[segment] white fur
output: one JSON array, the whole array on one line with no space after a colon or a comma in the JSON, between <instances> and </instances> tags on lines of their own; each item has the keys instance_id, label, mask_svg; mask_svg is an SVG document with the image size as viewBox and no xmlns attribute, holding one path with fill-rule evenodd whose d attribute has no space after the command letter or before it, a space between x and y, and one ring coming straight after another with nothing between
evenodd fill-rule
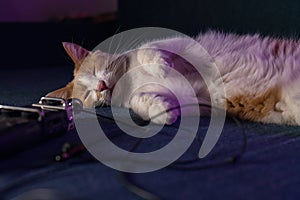
<instances>
[{"instance_id":1,"label":"white fur","mask_svg":"<svg viewBox=\"0 0 300 200\"><path fill-rule=\"evenodd\" d=\"M248 35L240 36L233 34L227 34L208 32L195 38L205 51L199 51L199 47L189 39L180 37L154 41L144 44L136 51L128 52L129 62L128 71L142 65L143 67L131 76L127 83L115 88L116 95L120 95L120 99L114 106L123 106L131 108L144 119L153 119L154 122L172 124L180 114L177 108L157 118L152 117L157 114L177 105L169 90L155 84L146 86L136 90L145 79L158 83L163 80L168 87L182 95L182 99L187 103L195 100L200 103L211 104L209 96L216 105L225 109L226 99L241 94L253 96L262 94L271 88L280 87L282 92L280 102L276 102L276 108L259 121L263 122L283 124L300 125L300 53L299 42L288 40L264 38L258 35ZM92 64L97 66L97 74L91 75L83 72L78 80L90 90L95 90L96 81L103 80L110 86L114 85L118 80L113 79L113 75L106 75L105 70L98 65L101 58L97 53L91 53L90 61L82 66L87 67ZM173 53L182 55L194 64L200 66L208 82L206 87L198 72L189 64L184 62L172 54L160 49L170 49ZM172 67L181 73L189 80L197 95L190 91L183 81L171 72ZM95 98L94 101L105 101L110 104L108 94L105 94L102 100L97 98L93 95L89 95L89 98ZM221 93L217 83L224 82L226 97ZM186 108L181 115L192 115L194 109ZM212 69L216 65L222 77L217 76Z\"/></svg>"}]
</instances>

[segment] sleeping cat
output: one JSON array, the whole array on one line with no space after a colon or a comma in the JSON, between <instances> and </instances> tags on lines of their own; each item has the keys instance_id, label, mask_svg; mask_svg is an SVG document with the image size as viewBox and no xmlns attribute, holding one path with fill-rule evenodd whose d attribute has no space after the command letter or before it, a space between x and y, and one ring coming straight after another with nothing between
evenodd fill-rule
<instances>
[{"instance_id":1,"label":"sleeping cat","mask_svg":"<svg viewBox=\"0 0 300 200\"><path fill-rule=\"evenodd\" d=\"M247 35L241 36L233 34L226 34L214 32L205 32L194 39L206 50L210 57L203 55L195 45L182 37L177 37L147 42L136 49L119 55L112 55L98 50L94 51L89 51L78 45L70 43L63 43L65 50L75 63L74 78L67 86L52 92L46 96L67 98L75 97L81 99L85 107L99 106L106 104L113 106L120 106L130 108L145 120L151 119L154 123L165 124L173 124L179 116L186 116L193 115L195 109L169 109L178 106L178 102L171 91L175 91L181 95L184 103L195 102L206 104L214 103L217 107L224 109L229 113L243 119L259 122L295 125L300 125L300 42L292 40L264 37L257 35ZM221 76L217 77L212 74L207 83L189 61L177 55L184 55L194 62L199 64L203 69L208 69L214 65L218 68ZM129 75L126 84L116 84L122 75L134 69L138 69ZM183 75L195 92L191 92L184 81L178 77L174 70ZM215 83L223 81L226 95L220 93ZM112 92L119 97L117 103L111 104L111 98ZM150 80L153 84L142 85L143 80ZM202 109L201 114L209 114L209 110ZM167 84L168 88L158 84L162 81ZM173 51L165 51L169 48ZM157 116L161 112L165 113Z\"/></svg>"}]
</instances>

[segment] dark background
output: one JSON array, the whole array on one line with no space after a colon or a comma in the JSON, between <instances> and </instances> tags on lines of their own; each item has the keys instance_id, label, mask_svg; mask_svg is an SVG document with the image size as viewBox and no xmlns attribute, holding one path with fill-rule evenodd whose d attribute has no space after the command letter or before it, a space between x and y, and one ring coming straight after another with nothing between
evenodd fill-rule
<instances>
[{"instance_id":1,"label":"dark background","mask_svg":"<svg viewBox=\"0 0 300 200\"><path fill-rule=\"evenodd\" d=\"M156 26L170 28L192 36L209 29L226 32L247 33L298 38L300 31L300 1L258 0L245 1L235 0L154 0L149 1L131 0L120 0L116 19L100 20L98 16L90 16L75 18L67 18L37 22L1 22L0 27L0 104L19 105L27 105L38 102L40 97L55 89L63 86L71 80L73 67L60 42L69 41L80 44L91 50L98 44L115 33L132 28L148 26ZM131 174L131 178L139 186L163 199L263 199L300 199L300 174L300 128L296 127L243 122L238 126L231 119L227 120L219 141L210 155L203 159L183 165L187 169L175 170L172 166L154 172L141 174ZM54 156L61 153L62 145L66 142L76 145L80 143L76 130L38 145L32 146L16 155L0 160L0 199L8 200L19 195L42 188L65 195L71 199L104 199L137 200L142 199L126 189L118 171L112 169L96 161L86 152L63 162L54 162ZM162 143L176 132L173 127L167 127L160 136L146 146L143 142L141 147L144 152ZM181 160L195 158L199 150L199 144L195 142ZM113 121L103 121L109 135L120 134ZM115 138L116 143L132 149L133 144L122 138ZM241 158L236 162L225 163L236 155ZM205 134L206 123L200 129L199 134ZM107 107L99 110L110 116ZM194 169L200 166L207 166L200 169ZM47 192L42 193L44 200ZM241 147L246 147L244 154ZM16 142L24 143L16 138ZM208 122L207 118L202 122Z\"/></svg>"},{"instance_id":2,"label":"dark background","mask_svg":"<svg viewBox=\"0 0 300 200\"><path fill-rule=\"evenodd\" d=\"M282 1L278 0L253 0L249 1L231 0L187 0L183 1L165 0L153 0L149 1L129 0L120 0L118 3L118 11L116 19L104 22L97 22L92 16L78 19L70 19L56 20L41 22L35 22L21 23L17 22L9 23L2 22L0 25L1 63L1 68L7 68L42 67L56 65L69 64L61 45L62 41L72 41L91 49L108 37L113 35L116 31L120 31L138 27L151 26L155 26L173 29L192 36L196 35L200 32L208 29L217 30L225 32L246 33L260 33L264 35L294 37L298 38L300 31L300 5L299 1L295 0Z\"/></svg>"},{"instance_id":3,"label":"dark background","mask_svg":"<svg viewBox=\"0 0 300 200\"><path fill-rule=\"evenodd\" d=\"M285 1L275 0L252 0L248 1L242 0L189 0L181 1L165 0L161 1L157 0L148 1L128 0L119 1L120 21L127 28L133 28L139 26L158 26L170 28L189 34L195 35L200 31L211 29L228 32L247 33L260 33L272 35L294 35L300 33L300 26L299 22L300 16L300 2L296 0L289 0Z\"/></svg>"}]
</instances>

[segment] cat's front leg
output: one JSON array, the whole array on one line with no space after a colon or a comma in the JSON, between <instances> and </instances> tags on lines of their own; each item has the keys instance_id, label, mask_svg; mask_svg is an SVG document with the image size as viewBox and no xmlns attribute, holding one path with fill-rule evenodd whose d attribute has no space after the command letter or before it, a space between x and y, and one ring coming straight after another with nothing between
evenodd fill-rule
<instances>
[{"instance_id":1,"label":"cat's front leg","mask_svg":"<svg viewBox=\"0 0 300 200\"><path fill-rule=\"evenodd\" d=\"M161 78L165 78L173 67L172 54L168 52L161 50L158 49L154 47L148 46L140 48L137 52L137 59L138 61L148 73L156 77Z\"/></svg>"},{"instance_id":2,"label":"cat's front leg","mask_svg":"<svg viewBox=\"0 0 300 200\"><path fill-rule=\"evenodd\" d=\"M154 123L161 124L171 124L175 122L180 114L179 109L177 103L173 100L169 98L155 94L151 93L142 93L133 96L130 101L130 106L133 111L145 120L150 120Z\"/></svg>"}]
</instances>

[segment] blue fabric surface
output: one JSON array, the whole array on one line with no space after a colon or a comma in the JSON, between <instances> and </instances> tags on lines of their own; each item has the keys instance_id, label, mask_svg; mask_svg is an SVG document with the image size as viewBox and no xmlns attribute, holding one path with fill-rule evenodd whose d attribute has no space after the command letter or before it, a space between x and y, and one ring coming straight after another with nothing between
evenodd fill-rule
<instances>
[{"instance_id":1,"label":"blue fabric surface","mask_svg":"<svg viewBox=\"0 0 300 200\"><path fill-rule=\"evenodd\" d=\"M300 165L300 127L269 125L247 122L242 122L243 126L246 131L247 147L242 157L236 163L222 164L228 159L240 153L244 144L242 130L229 118L226 123L220 139L211 153L205 158L189 164L180 165L188 169L174 169L175 165L153 172L141 174L134 174L130 175L134 182L163 199L282 199L298 199L300 195L300 177L299 173ZM130 192L123 186L119 172L104 165L94 159L90 154L86 152L63 162L55 162L54 157L61 151L61 147L66 141L76 145L81 142L75 131L74 131L48 141L9 158L0 161L0 199L8 199L15 198L25 193L42 189L41 195L47 195L47 192L58 193L62 199L142 199ZM48 92L64 85L71 79L72 69L68 67L54 67L46 69L19 70L15 71L11 70L2 71L0 75L1 84L0 99L0 104L25 105L37 102L39 98ZM175 128L166 126L159 135L151 140L142 142L136 151L144 152L165 144L170 140L175 133ZM179 160L195 159L199 150L199 145L195 140L190 148ZM125 136L120 136L111 140L123 148L131 148L134 142ZM101 123L109 130L108 135L120 134L114 122L102 119ZM203 138L209 122L209 118L202 118L200 124L199 137ZM97 111L106 116L110 116L110 108L103 108ZM196 166L209 166L202 169L192 170ZM215 163L219 165L208 167Z\"/></svg>"}]
</instances>

